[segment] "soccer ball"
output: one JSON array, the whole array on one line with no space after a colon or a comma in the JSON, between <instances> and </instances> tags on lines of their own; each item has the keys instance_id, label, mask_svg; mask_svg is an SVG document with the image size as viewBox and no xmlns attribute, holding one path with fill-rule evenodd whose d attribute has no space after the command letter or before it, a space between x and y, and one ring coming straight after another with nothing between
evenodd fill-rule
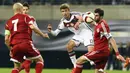
<instances>
[{"instance_id":1,"label":"soccer ball","mask_svg":"<svg viewBox=\"0 0 130 73\"><path fill-rule=\"evenodd\" d=\"M88 23L92 23L90 22L94 21L95 16L94 13L93 13L90 11L89 11L85 13L87 17L87 18L86 22Z\"/></svg>"}]
</instances>

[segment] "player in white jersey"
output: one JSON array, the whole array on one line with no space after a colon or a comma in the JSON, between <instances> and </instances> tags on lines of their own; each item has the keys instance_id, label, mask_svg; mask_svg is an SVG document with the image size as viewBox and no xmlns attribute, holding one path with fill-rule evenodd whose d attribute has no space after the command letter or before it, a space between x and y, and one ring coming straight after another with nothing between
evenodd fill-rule
<instances>
[{"instance_id":1,"label":"player in white jersey","mask_svg":"<svg viewBox=\"0 0 130 73\"><path fill-rule=\"evenodd\" d=\"M63 16L63 19L62 17L60 24L59 22L58 28L54 31L53 32L51 24L48 25L48 30L52 35L56 36L63 30L61 29L67 28L72 32L75 34L72 38L68 43L66 47L71 60L75 68L76 66L75 67L76 63L76 55L74 50L72 49L75 47L80 45L78 44L82 44L80 43L84 44L84 46L88 48L88 51L91 51L93 48L93 37L92 33L93 33L90 27L84 22L82 22L79 20L82 15L81 14L77 12L78 13L74 12L75 13L71 12L70 13L70 8L68 4L63 4L60 6L60 10ZM76 26L79 25L79 27Z\"/></svg>"}]
</instances>

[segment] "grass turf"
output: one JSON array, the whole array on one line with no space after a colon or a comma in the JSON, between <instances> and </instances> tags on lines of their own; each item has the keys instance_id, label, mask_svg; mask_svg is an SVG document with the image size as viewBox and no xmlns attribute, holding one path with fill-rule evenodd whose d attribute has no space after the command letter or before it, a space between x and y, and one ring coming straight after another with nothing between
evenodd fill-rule
<instances>
[{"instance_id":1,"label":"grass turf","mask_svg":"<svg viewBox=\"0 0 130 73\"><path fill-rule=\"evenodd\" d=\"M43 69L43 72L41 73L71 73L71 70L69 69ZM0 68L0 73L11 73L11 70L13 69L9 68ZM130 73L130 71L126 71L118 70L114 70L112 71L106 71L109 73ZM83 70L83 72L81 73L94 73L94 70ZM35 73L35 70L33 69L31 69L30 73ZM19 72L22 73L26 73L23 71Z\"/></svg>"}]
</instances>

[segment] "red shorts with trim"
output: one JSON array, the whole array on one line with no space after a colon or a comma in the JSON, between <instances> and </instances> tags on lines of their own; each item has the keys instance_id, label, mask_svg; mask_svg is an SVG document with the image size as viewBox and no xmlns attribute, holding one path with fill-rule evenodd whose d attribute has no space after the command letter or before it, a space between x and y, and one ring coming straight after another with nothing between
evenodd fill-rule
<instances>
[{"instance_id":1,"label":"red shorts with trim","mask_svg":"<svg viewBox=\"0 0 130 73\"><path fill-rule=\"evenodd\" d=\"M111 51L105 50L107 51L101 50L96 50L98 51L93 51L89 52L84 55L85 56L89 59L93 61L94 61L95 65L96 63L95 68L98 69L104 69L105 66L107 62L110 52Z\"/></svg>"},{"instance_id":2,"label":"red shorts with trim","mask_svg":"<svg viewBox=\"0 0 130 73\"><path fill-rule=\"evenodd\" d=\"M11 50L13 56L11 58L16 60L20 62L23 62L24 61L23 56L26 56L27 58L30 57L35 57L40 55L40 51L39 53L38 49L35 48L31 41L27 41L29 42L24 42L14 45L13 46Z\"/></svg>"}]
</instances>

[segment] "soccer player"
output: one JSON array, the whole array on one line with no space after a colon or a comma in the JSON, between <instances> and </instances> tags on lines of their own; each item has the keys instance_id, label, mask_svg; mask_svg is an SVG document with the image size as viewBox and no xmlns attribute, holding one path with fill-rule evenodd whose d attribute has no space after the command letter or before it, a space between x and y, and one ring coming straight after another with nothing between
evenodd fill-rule
<instances>
[{"instance_id":1,"label":"soccer player","mask_svg":"<svg viewBox=\"0 0 130 73\"><path fill-rule=\"evenodd\" d=\"M11 73L19 73L20 64L24 61L23 56L25 56L30 60L34 60L36 62L36 66L35 67L36 73L42 73L42 69L44 65L43 63L43 59L38 50L38 49L35 48L32 42L32 40L29 33L28 32L28 28L32 29L33 31L43 37L49 38L48 34L41 32L38 28L34 26L34 22L33 21L28 15L24 14L23 13L23 5L20 3L16 3L13 5L14 15L15 16L13 16L8 20L6 25L5 28L5 44L9 47L10 53L10 55L11 59L9 60L13 61L14 65L14 70L13 68Z\"/></svg>"},{"instance_id":2,"label":"soccer player","mask_svg":"<svg viewBox=\"0 0 130 73\"><path fill-rule=\"evenodd\" d=\"M30 63L31 65L32 61L28 59L26 59L26 56L24 56L25 60L22 64L20 68L20 72L22 69L25 69L25 72L28 73L30 72ZM29 9L30 9L29 5L26 1L24 4L23 2L23 14L28 14L29 13ZM36 22L35 18L32 16L29 17L33 20L34 24L34 26L35 26L39 29ZM28 32L30 35L31 38L32 36L32 29L30 28L28 28Z\"/></svg>"},{"instance_id":3,"label":"soccer player","mask_svg":"<svg viewBox=\"0 0 130 73\"><path fill-rule=\"evenodd\" d=\"M60 10L63 17L61 20L61 21L58 26L58 28L54 31L53 32L51 24L48 25L48 30L52 35L57 36L64 28L68 28L69 30L75 34L73 37L68 43L66 47L72 63L75 68L76 66L76 55L74 49L73 51L74 47L75 47L80 45L81 43L85 45L84 46L88 48L88 51L91 51L93 48L93 37L92 33L93 33L90 27L84 22L82 22L80 21L82 14L81 14L77 12L70 12L70 8L68 4L64 3L66 4L63 4L60 6ZM76 26L80 25L79 26L79 27Z\"/></svg>"},{"instance_id":4,"label":"soccer player","mask_svg":"<svg viewBox=\"0 0 130 73\"><path fill-rule=\"evenodd\" d=\"M92 22L90 23L95 25L94 32L94 50L85 54L77 59L76 66L76 68L73 68L72 73L82 73L83 64L87 61L92 61L95 63L92 65L95 65L95 73L107 73L105 72L104 72L104 68L108 59L108 57L110 53L109 47L109 43L111 44L114 49L114 50L116 54L117 59L122 61L125 62L125 59L119 54L118 49L116 43L116 42L112 36L110 32L109 26L108 25L104 19L103 20L104 12L102 9L98 8L94 10L95 14L95 22L94 19L91 19L91 17L86 17L88 16L84 17L83 15L83 19L85 22L89 22L87 21L90 20L88 21L93 20L91 21Z\"/></svg>"}]
</instances>

